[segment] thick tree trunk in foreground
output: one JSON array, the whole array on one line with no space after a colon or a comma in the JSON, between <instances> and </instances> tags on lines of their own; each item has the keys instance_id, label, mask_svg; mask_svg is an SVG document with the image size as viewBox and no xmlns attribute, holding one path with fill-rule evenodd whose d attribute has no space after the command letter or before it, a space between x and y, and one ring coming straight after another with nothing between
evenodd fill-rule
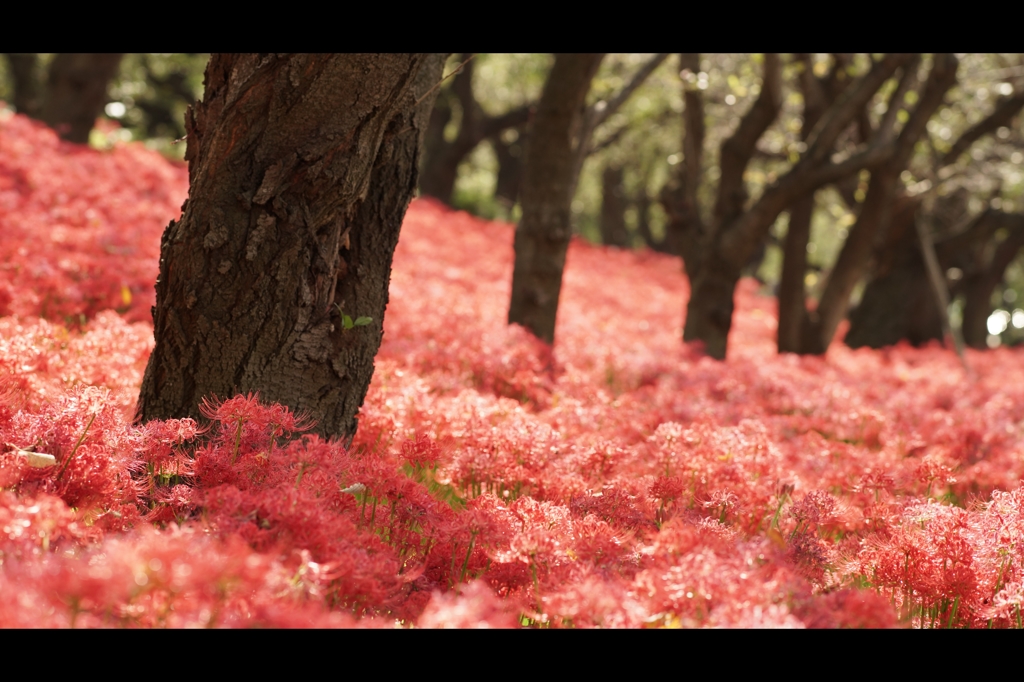
<instances>
[{"instance_id":1,"label":"thick tree trunk in foreground","mask_svg":"<svg viewBox=\"0 0 1024 682\"><path fill-rule=\"evenodd\" d=\"M57 131L61 138L71 142L85 144L96 120L100 115L108 101L107 91L110 82L117 74L123 54L75 54L65 53L56 55L50 65L48 91L42 111L42 119Z\"/></svg>"},{"instance_id":2,"label":"thick tree trunk in foreground","mask_svg":"<svg viewBox=\"0 0 1024 682\"><path fill-rule=\"evenodd\" d=\"M583 54L559 54L547 79L527 143L524 177L521 192L523 215L515 234L515 260L508 323L518 323L549 344L554 342L555 323L566 253L571 235L571 191L575 183L574 151L586 96L603 55Z\"/></svg>"},{"instance_id":3,"label":"thick tree trunk in foreground","mask_svg":"<svg viewBox=\"0 0 1024 682\"><path fill-rule=\"evenodd\" d=\"M380 342L392 259L402 219L414 189L420 146L432 102L428 91L439 81L445 55L214 55L207 68L205 97L187 115L190 194L179 221L170 223L163 236L154 321L156 344L144 377L137 414L139 420L201 417L198 407L203 398L258 391L264 400L278 402L317 419L316 432L350 440L356 429L355 415L365 396ZM359 318L370 318L370 324L352 325Z\"/></svg>"}]
</instances>

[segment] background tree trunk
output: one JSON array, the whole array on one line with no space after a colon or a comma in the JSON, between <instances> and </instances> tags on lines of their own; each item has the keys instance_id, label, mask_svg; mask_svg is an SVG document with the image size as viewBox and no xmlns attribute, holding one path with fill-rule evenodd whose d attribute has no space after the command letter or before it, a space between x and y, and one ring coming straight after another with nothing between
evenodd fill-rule
<instances>
[{"instance_id":1,"label":"background tree trunk","mask_svg":"<svg viewBox=\"0 0 1024 682\"><path fill-rule=\"evenodd\" d=\"M623 168L616 166L607 166L602 173L602 202L599 226L603 244L624 248L629 246L630 237L625 218L626 205L623 172Z\"/></svg>"},{"instance_id":2,"label":"background tree trunk","mask_svg":"<svg viewBox=\"0 0 1024 682\"><path fill-rule=\"evenodd\" d=\"M590 85L604 54L559 54L547 79L527 143L524 178L521 189L523 215L515 234L515 259L509 315L509 323L518 323L549 344L554 342L555 323L566 253L571 235L571 191L574 186L574 147Z\"/></svg>"},{"instance_id":3,"label":"background tree trunk","mask_svg":"<svg viewBox=\"0 0 1024 682\"><path fill-rule=\"evenodd\" d=\"M850 315L851 326L844 342L853 347L867 346L879 348L905 339L916 345L942 337L942 313L934 297L928 302L923 298L930 285L915 227L921 198L900 197L886 238L874 253L875 271L858 306ZM980 349L987 347L987 320L992 311L991 297L1021 245L1022 217L991 209L967 220L967 198L961 192L938 197L930 219L940 227L935 237L935 254L941 271L960 270L958 278L948 283L952 297L962 294L964 298L962 331L966 344ZM933 171L937 177L978 141L1011 122L1024 105L1024 93L999 99L989 114L962 133L941 158Z\"/></svg>"},{"instance_id":4,"label":"background tree trunk","mask_svg":"<svg viewBox=\"0 0 1024 682\"><path fill-rule=\"evenodd\" d=\"M811 234L811 227L815 206L815 192L810 192L798 199L789 209L789 223L783 246L783 260L778 290L779 318L777 336L777 347L779 352L799 352L804 328L807 322L805 278L808 264L807 249ZM840 55L835 55L829 73L820 78L813 73L813 58L807 53L795 55L803 67L799 77L804 102L803 119L801 127L801 141L806 144L818 122L849 82L849 78L844 78L846 63Z\"/></svg>"},{"instance_id":5,"label":"background tree trunk","mask_svg":"<svg viewBox=\"0 0 1024 682\"><path fill-rule=\"evenodd\" d=\"M510 131L515 134L507 137L515 137L506 143L504 134L492 138L492 143L498 162L498 171L496 176L494 198L510 211L518 201L523 173L526 133L524 127Z\"/></svg>"},{"instance_id":6,"label":"background tree trunk","mask_svg":"<svg viewBox=\"0 0 1024 682\"><path fill-rule=\"evenodd\" d=\"M916 346L943 337L942 319L928 277L915 226L921 202L904 197L896 202L886 237L886 244L876 256L875 273L865 288L860 304L850 312L850 328L843 342L854 348L865 346L876 348L895 344L904 338Z\"/></svg>"},{"instance_id":7,"label":"background tree trunk","mask_svg":"<svg viewBox=\"0 0 1024 682\"><path fill-rule=\"evenodd\" d=\"M439 97L435 109L439 109L436 115L432 113L430 143L425 147L420 190L423 195L435 197L447 204L451 204L459 165L483 140L496 137L509 128L525 124L529 115L529 105L514 108L499 116L488 116L476 100L473 90L474 61L471 54L462 54L462 68L453 78L451 88ZM451 119L453 103L457 103L462 112L458 132L454 141L448 142L443 135L444 128Z\"/></svg>"},{"instance_id":8,"label":"background tree trunk","mask_svg":"<svg viewBox=\"0 0 1024 682\"><path fill-rule=\"evenodd\" d=\"M932 115L942 106L946 92L956 83L957 58L950 54L936 54L927 80L918 88L918 58L913 56L905 66L897 87L890 96L886 111L873 136L880 147L890 147L892 151L884 161L872 169L866 196L827 280L817 306L813 311L805 310L800 321L799 347L786 349L807 354L824 354L831 343L838 325L847 314L852 292L867 270L876 237L888 230L902 171L907 167L914 149ZM899 111L905 106L904 94L916 89L918 98L906 122L897 134L896 129ZM794 339L794 322L790 317L785 330L780 329L780 341L785 338L789 342Z\"/></svg>"},{"instance_id":9,"label":"background tree trunk","mask_svg":"<svg viewBox=\"0 0 1024 682\"><path fill-rule=\"evenodd\" d=\"M350 440L356 429L355 415L365 397L381 337L392 258L405 210L414 190L420 149L432 103L429 91L440 79L445 55L262 55L213 55L206 71L206 95L187 115L190 194L179 221L170 223L163 236L154 321L156 344L144 376L137 413L140 420L192 417L200 420L200 400L258 391L264 400L278 402L317 419L316 432ZM367 326L352 326L359 317L372 319Z\"/></svg>"},{"instance_id":10,"label":"background tree trunk","mask_svg":"<svg viewBox=\"0 0 1024 682\"><path fill-rule=\"evenodd\" d=\"M687 101L685 149L673 221L680 224L669 231L679 243L691 289L684 326L684 342L701 342L709 356L724 360L734 305L733 295L743 269L767 233L767 227L754 239L744 240L739 249L722 244L725 230L744 213L747 196L743 175L756 149L756 142L775 119L781 106L781 66L778 55L767 54L765 58L763 82L760 95L741 120L735 132L722 143L720 154L721 173L710 232L704 227L696 200L701 156L695 145L703 146L703 121L690 121L701 109ZM701 96L693 85L684 81L684 96L689 93L695 101ZM683 64L689 56L696 63L696 55L683 55Z\"/></svg>"},{"instance_id":11,"label":"background tree trunk","mask_svg":"<svg viewBox=\"0 0 1024 682\"><path fill-rule=\"evenodd\" d=\"M40 118L42 109L42 78L38 55L34 53L5 53L11 73L13 88L13 104L17 112L36 119Z\"/></svg>"},{"instance_id":12,"label":"background tree trunk","mask_svg":"<svg viewBox=\"0 0 1024 682\"><path fill-rule=\"evenodd\" d=\"M91 54L63 53L55 56L49 67L48 90L42 112L42 119L57 131L61 138L71 142L86 144L94 124L108 102L107 90L110 82L117 74L123 54Z\"/></svg>"}]
</instances>

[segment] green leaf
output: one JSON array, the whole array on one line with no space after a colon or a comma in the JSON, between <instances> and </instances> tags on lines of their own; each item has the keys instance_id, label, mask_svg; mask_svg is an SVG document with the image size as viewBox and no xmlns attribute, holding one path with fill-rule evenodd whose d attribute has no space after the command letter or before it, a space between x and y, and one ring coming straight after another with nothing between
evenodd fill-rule
<instances>
[{"instance_id":1,"label":"green leaf","mask_svg":"<svg viewBox=\"0 0 1024 682\"><path fill-rule=\"evenodd\" d=\"M354 322L354 326L364 326L369 325L373 321L371 317L362 316L357 318Z\"/></svg>"},{"instance_id":2,"label":"green leaf","mask_svg":"<svg viewBox=\"0 0 1024 682\"><path fill-rule=\"evenodd\" d=\"M343 313L342 316L342 321L344 329L349 330L354 327L354 323L351 317Z\"/></svg>"}]
</instances>

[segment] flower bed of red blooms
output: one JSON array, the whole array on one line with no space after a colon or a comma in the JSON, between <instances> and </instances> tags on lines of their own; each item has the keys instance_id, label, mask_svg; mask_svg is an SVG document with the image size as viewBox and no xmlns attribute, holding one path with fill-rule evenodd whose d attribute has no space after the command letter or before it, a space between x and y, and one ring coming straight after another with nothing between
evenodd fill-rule
<instances>
[{"instance_id":1,"label":"flower bed of red blooms","mask_svg":"<svg viewBox=\"0 0 1024 682\"><path fill-rule=\"evenodd\" d=\"M251 395L208 401L202 408L213 424L204 436L191 419L132 425L132 408L153 341L149 316L161 233L187 194L187 171L134 144L103 152L60 142L40 125L7 113L0 125L0 627L131 626L575 627L1021 627L1024 575L1024 356L1021 351L967 352L975 376L968 379L954 355L938 347L854 351L835 343L824 358L780 356L774 350L775 302L742 283L726 364L706 358L680 342L687 287L677 259L573 243L570 247L553 352L507 321L514 229L418 200L410 206L395 258L384 340L352 448L307 435L303 418Z\"/></svg>"}]
</instances>

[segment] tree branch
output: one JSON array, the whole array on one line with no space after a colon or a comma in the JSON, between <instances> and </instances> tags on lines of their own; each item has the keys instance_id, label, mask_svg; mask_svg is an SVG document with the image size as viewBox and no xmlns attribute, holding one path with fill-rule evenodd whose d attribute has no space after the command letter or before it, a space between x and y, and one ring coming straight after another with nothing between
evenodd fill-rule
<instances>
[{"instance_id":1,"label":"tree branch","mask_svg":"<svg viewBox=\"0 0 1024 682\"><path fill-rule=\"evenodd\" d=\"M831 341L839 322L845 317L851 292L859 279L869 258L875 235L888 223L900 173L905 169L916 142L924 131L927 122L940 106L946 93L956 82L957 58L951 54L936 54L917 104L895 142L895 150L881 168L873 172L863 207L840 252L817 306L809 351L823 353ZM881 126L876 137L885 140L891 133ZM900 102L894 100L891 107L896 108ZM882 148L891 146L883 143Z\"/></svg>"},{"instance_id":2,"label":"tree branch","mask_svg":"<svg viewBox=\"0 0 1024 682\"><path fill-rule=\"evenodd\" d=\"M635 73L629 82L613 97L604 101L604 106L599 108L598 103L589 108L593 111L590 129L594 130L603 123L621 107L669 55L667 52L656 55L643 64Z\"/></svg>"},{"instance_id":3,"label":"tree branch","mask_svg":"<svg viewBox=\"0 0 1024 682\"><path fill-rule=\"evenodd\" d=\"M806 155L812 163L822 162L831 152L837 139L884 83L902 66L912 59L913 55L890 54L874 64L868 73L862 76L844 90L823 116L808 138L808 150Z\"/></svg>"},{"instance_id":4,"label":"tree branch","mask_svg":"<svg viewBox=\"0 0 1024 682\"><path fill-rule=\"evenodd\" d=\"M720 155L720 177L714 214L718 226L725 226L742 213L747 196L743 178L744 173L756 149L756 143L775 119L781 106L781 65L778 54L764 54L764 73L760 94L755 102L741 120L735 132L722 143Z\"/></svg>"},{"instance_id":5,"label":"tree branch","mask_svg":"<svg viewBox=\"0 0 1024 682\"><path fill-rule=\"evenodd\" d=\"M950 149L939 161L940 167L951 165L980 138L995 131L1002 126L1008 126L1014 117L1024 106L1024 90L1012 96L1000 100L991 114L966 130L954 143Z\"/></svg>"},{"instance_id":6,"label":"tree branch","mask_svg":"<svg viewBox=\"0 0 1024 682\"><path fill-rule=\"evenodd\" d=\"M668 53L655 55L642 66L638 70L630 81L614 96L607 100L602 100L587 108L584 114L577 138L574 154L574 180L572 188L573 196L585 160L590 153L593 134L597 127L617 111L667 57Z\"/></svg>"},{"instance_id":7,"label":"tree branch","mask_svg":"<svg viewBox=\"0 0 1024 682\"><path fill-rule=\"evenodd\" d=\"M914 55L908 63L903 66L901 77L896 89L892 94L888 102L886 111L877 129L878 139L884 143L896 138L897 133L895 127L898 113L903 107L905 96L911 89L915 89L919 86L918 67L920 60L920 55Z\"/></svg>"}]
</instances>

